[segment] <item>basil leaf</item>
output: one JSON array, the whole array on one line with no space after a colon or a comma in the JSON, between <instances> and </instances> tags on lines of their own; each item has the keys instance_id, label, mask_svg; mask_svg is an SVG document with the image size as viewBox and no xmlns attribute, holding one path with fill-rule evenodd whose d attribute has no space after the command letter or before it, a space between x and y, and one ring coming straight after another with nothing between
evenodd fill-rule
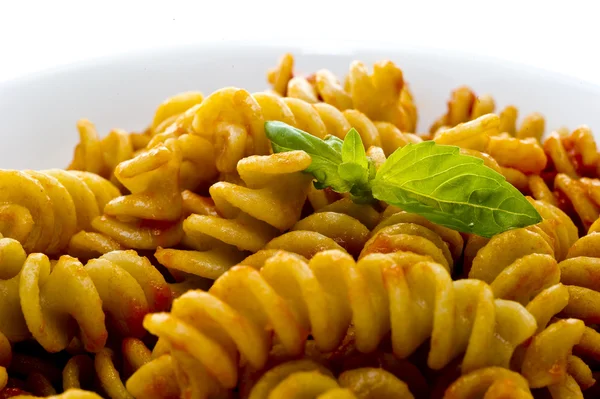
<instances>
[{"instance_id":1,"label":"basil leaf","mask_svg":"<svg viewBox=\"0 0 600 399\"><path fill-rule=\"evenodd\" d=\"M366 184L369 175L368 169L362 167L358 164L353 162L344 162L338 166L338 173L342 179L354 184Z\"/></svg>"},{"instance_id":2,"label":"basil leaf","mask_svg":"<svg viewBox=\"0 0 600 399\"><path fill-rule=\"evenodd\" d=\"M337 137L333 135L327 135L323 141L326 143L337 152L340 154L342 153L343 141Z\"/></svg>"},{"instance_id":3,"label":"basil leaf","mask_svg":"<svg viewBox=\"0 0 600 399\"><path fill-rule=\"evenodd\" d=\"M353 163L365 169L369 168L368 167L368 161L366 155L365 149L360 136L356 129L352 128L348 131L343 142L342 151L342 161L345 163Z\"/></svg>"},{"instance_id":4,"label":"basil leaf","mask_svg":"<svg viewBox=\"0 0 600 399\"><path fill-rule=\"evenodd\" d=\"M342 179L338 173L338 167L342 162L341 150L343 145L339 138L331 136L324 140L282 122L276 121L265 122L265 133L267 137L272 143L272 148L275 153L299 150L304 151L310 155L312 160L311 165L304 171L312 174L317 181L314 186L319 189L329 187L338 192L347 192L351 189L352 184Z\"/></svg>"},{"instance_id":5,"label":"basil leaf","mask_svg":"<svg viewBox=\"0 0 600 399\"><path fill-rule=\"evenodd\" d=\"M399 207L408 212L417 213L438 224L467 233L472 233L485 237L489 237L507 230L539 223L542 219L536 210L516 188L506 181L502 175L483 165L483 160L470 156L460 154L458 147L439 145L431 140L416 144L410 144L395 151L379 169L371 185L373 196L377 199Z\"/></svg>"}]
</instances>

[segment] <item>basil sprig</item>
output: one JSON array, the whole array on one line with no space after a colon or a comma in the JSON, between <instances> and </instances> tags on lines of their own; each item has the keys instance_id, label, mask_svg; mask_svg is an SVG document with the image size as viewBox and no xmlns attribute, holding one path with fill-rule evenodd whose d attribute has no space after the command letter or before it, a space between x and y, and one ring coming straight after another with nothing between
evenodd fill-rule
<instances>
[{"instance_id":1,"label":"basil sprig","mask_svg":"<svg viewBox=\"0 0 600 399\"><path fill-rule=\"evenodd\" d=\"M380 200L399 207L405 211L421 215L433 222L459 231L489 237L507 230L539 223L543 219L525 197L500 174L484 165L482 159L461 154L458 147L437 144L432 141L410 144L396 150L377 171L372 160L367 156L360 136L354 128L350 130L343 141L333 135L322 140L303 131L278 121L265 122L266 135L271 141L275 153L302 149L312 157L312 163L305 171L315 177L315 187L320 189L328 187L337 192L344 193L349 192L355 202L366 202Z\"/></svg>"}]
</instances>

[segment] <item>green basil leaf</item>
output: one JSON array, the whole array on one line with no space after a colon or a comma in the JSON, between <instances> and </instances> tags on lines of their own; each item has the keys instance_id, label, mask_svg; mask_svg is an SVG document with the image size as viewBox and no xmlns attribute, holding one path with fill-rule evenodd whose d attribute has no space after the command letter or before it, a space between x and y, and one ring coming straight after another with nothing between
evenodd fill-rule
<instances>
[{"instance_id":1,"label":"green basil leaf","mask_svg":"<svg viewBox=\"0 0 600 399\"><path fill-rule=\"evenodd\" d=\"M342 158L341 154L342 144L341 140L337 137L331 136L324 140L282 122L276 121L269 121L265 123L265 133L267 137L272 143L272 148L275 153L299 150L304 151L310 155L312 160L311 165L304 171L313 175L317 181L315 187L320 188L331 187L334 191L341 192L346 192L350 191L352 184L341 178L338 173L338 167L342 162Z\"/></svg>"},{"instance_id":2,"label":"green basil leaf","mask_svg":"<svg viewBox=\"0 0 600 399\"><path fill-rule=\"evenodd\" d=\"M342 151L342 161L345 163L353 163L365 169L369 168L368 167L368 161L366 155L365 149L360 136L356 129L352 128L348 131L343 142Z\"/></svg>"},{"instance_id":3,"label":"green basil leaf","mask_svg":"<svg viewBox=\"0 0 600 399\"><path fill-rule=\"evenodd\" d=\"M342 153L343 141L337 137L333 135L327 135L323 141L326 143L337 152L340 154Z\"/></svg>"},{"instance_id":4,"label":"green basil leaf","mask_svg":"<svg viewBox=\"0 0 600 399\"><path fill-rule=\"evenodd\" d=\"M366 184L369 176L369 170L356 163L352 162L344 162L338 166L338 173L341 178L348 182L352 184Z\"/></svg>"},{"instance_id":5,"label":"green basil leaf","mask_svg":"<svg viewBox=\"0 0 600 399\"><path fill-rule=\"evenodd\" d=\"M484 165L482 159L460 154L458 147L439 145L431 140L416 144L410 144L395 151L380 168L371 184L373 196L377 199L399 207L406 211L419 214L436 223L463 232L489 237L507 230L539 223L542 219L536 210L516 188L506 181L503 176Z\"/></svg>"}]
</instances>

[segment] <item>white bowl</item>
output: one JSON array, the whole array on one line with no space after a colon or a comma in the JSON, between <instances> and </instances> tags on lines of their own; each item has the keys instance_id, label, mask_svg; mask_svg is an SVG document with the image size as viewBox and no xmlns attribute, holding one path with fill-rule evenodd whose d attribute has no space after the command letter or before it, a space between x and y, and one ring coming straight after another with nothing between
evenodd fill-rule
<instances>
[{"instance_id":1,"label":"white bowl","mask_svg":"<svg viewBox=\"0 0 600 399\"><path fill-rule=\"evenodd\" d=\"M79 139L74 125L79 118L86 117L96 124L102 134L115 127L140 131L148 125L158 104L166 98L181 91L199 90L206 94L225 86L239 86L255 92L268 88L265 75L268 68L274 66L283 52L292 52L296 57L296 71L309 73L321 68L328 68L339 76L344 76L351 61L358 59L370 64L381 59L390 59L400 66L415 95L419 113L419 129L426 130L435 118L445 112L446 102L452 90L460 85L467 84L480 94L493 94L498 108L511 104L518 106L522 115L534 111L544 113L547 123L547 131L563 126L572 127L585 123L600 134L600 87L587 84L572 78L541 70L478 56L423 49L380 47L370 44L320 43L316 45L251 45L240 43L221 44L165 49L105 58L50 71L0 84L0 168L37 169L66 166L72 157L73 148Z\"/></svg>"}]
</instances>

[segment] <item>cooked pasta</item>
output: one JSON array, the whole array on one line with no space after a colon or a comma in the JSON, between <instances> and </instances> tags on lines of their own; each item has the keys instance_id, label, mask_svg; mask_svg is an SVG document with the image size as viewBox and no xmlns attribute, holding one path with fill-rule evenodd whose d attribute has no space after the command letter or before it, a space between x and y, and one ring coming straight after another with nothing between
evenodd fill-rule
<instances>
[{"instance_id":1,"label":"cooked pasta","mask_svg":"<svg viewBox=\"0 0 600 399\"><path fill-rule=\"evenodd\" d=\"M92 259L84 266L75 258L64 256L51 263L46 255L35 253L27 256L23 248L17 241L3 237L0 241L0 257L2 269L0 312L0 331L12 342L18 342L33 337L49 352L56 352L66 349L74 335L81 337L85 349L93 353L101 350L107 339L107 326L122 336L143 336L142 318L149 312L168 309L171 298L170 290L161 274L144 258L139 256L133 251L117 251L108 253L97 259ZM76 335L72 327L74 321L79 327Z\"/></svg>"},{"instance_id":2,"label":"cooked pasta","mask_svg":"<svg viewBox=\"0 0 600 399\"><path fill-rule=\"evenodd\" d=\"M0 180L2 184L0 201L2 205L0 218L3 222L0 226L5 237L13 238L21 242L27 252L45 252L49 254L58 253L66 248L71 238L77 231L90 228L94 218L98 217L105 205L120 194L118 189L108 181L94 174L86 172L72 172L56 169L38 172L7 170L0 171Z\"/></svg>"},{"instance_id":3,"label":"cooked pasta","mask_svg":"<svg viewBox=\"0 0 600 399\"><path fill-rule=\"evenodd\" d=\"M445 268L423 256L409 253L397 253L392 255L372 254L355 263L349 255L334 250L317 253L308 263L293 254L279 252L266 260L260 271L242 266L231 269L217 280L208 292L192 291L175 300L171 313L156 314L146 318L145 327L178 350L172 353L177 362L179 358L193 369L204 369L206 381L191 383L186 389L194 390L198 384L216 389L234 387L237 382L236 351L255 368L262 368L268 356L270 335L266 326L272 326L274 334L291 355L302 353L309 331L321 351L332 351L338 346L352 322L358 350L365 353L373 352L384 337L391 331L393 354L402 358L409 356L427 339L433 335L428 360L429 367L439 370L460 354L466 353L462 365L464 371L495 365L508 367L513 350L535 332L536 320L520 305L514 302L493 299L491 289L483 282L464 280L453 282ZM477 303L478 315L468 309L471 301ZM479 345L494 346L493 356ZM223 360L217 364L209 360L217 355ZM436 290L444 290L446 294L432 295ZM419 314L423 311L429 313L425 318ZM421 301L427 304L419 311ZM503 332L510 325L511 333Z\"/></svg>"},{"instance_id":4,"label":"cooked pasta","mask_svg":"<svg viewBox=\"0 0 600 399\"><path fill-rule=\"evenodd\" d=\"M113 399L411 398L475 399L542 398L563 399L596 397L600 366L600 156L590 127L547 127L543 115L533 112L519 120L519 109L511 104L496 111L496 100L462 85L452 92L445 111L424 134L417 130L418 112L408 76L392 61L380 61L371 68L356 60L342 79L326 69L296 72L294 56L286 53L266 76L271 89L259 93L228 86L205 96L196 90L175 94L158 106L147 128L136 133L114 128L103 138L88 119L78 121L79 140L68 168L39 171L0 170L0 398ZM414 148L441 148L460 147L452 150L513 186L514 194L539 217L534 221L487 235L483 229L457 230L434 214L408 208L416 201L443 213L448 205L432 193L424 198L409 190L382 201L374 192L379 178L400 153L416 157ZM277 142L269 125L299 133L301 145ZM400 186L410 184L394 177L417 165L405 155L387 177ZM483 199L478 187L448 180L447 185ZM432 165L419 180L424 186L437 172ZM502 225L504 215L496 212L486 223ZM314 150L324 143L338 152Z\"/></svg>"}]
</instances>

